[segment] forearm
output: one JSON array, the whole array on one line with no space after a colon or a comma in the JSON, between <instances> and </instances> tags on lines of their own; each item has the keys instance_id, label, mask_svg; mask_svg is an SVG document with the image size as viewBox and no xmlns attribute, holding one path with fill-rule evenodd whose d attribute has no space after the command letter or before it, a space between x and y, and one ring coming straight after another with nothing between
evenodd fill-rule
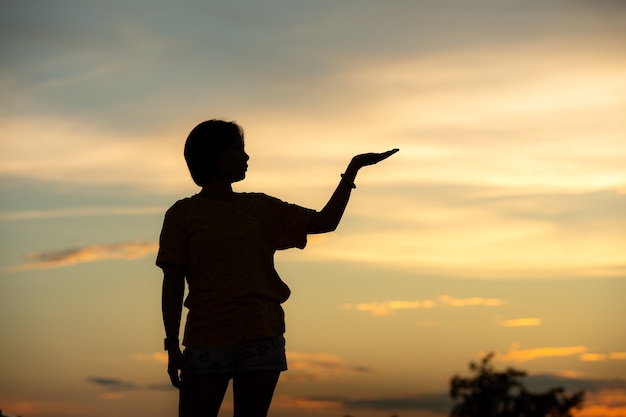
<instances>
[{"instance_id":1,"label":"forearm","mask_svg":"<svg viewBox=\"0 0 626 417\"><path fill-rule=\"evenodd\" d=\"M184 290L184 274L179 271L166 270L164 272L164 276L162 294L162 312L166 338L177 339L179 332L182 313Z\"/></svg>"},{"instance_id":2,"label":"forearm","mask_svg":"<svg viewBox=\"0 0 626 417\"><path fill-rule=\"evenodd\" d=\"M309 233L324 233L334 231L337 227L344 213L350 198L351 192L354 187L354 183L358 170L351 163L346 170L332 195L322 210L314 215L309 226Z\"/></svg>"},{"instance_id":3,"label":"forearm","mask_svg":"<svg viewBox=\"0 0 626 417\"><path fill-rule=\"evenodd\" d=\"M180 327L182 312L185 283L185 268L181 265L168 265L164 270L164 275L162 293L162 311L164 324L166 335L165 348L168 353L168 374L173 385L178 388L182 387L179 372L183 367L184 362L178 339L178 335Z\"/></svg>"},{"instance_id":4,"label":"forearm","mask_svg":"<svg viewBox=\"0 0 626 417\"><path fill-rule=\"evenodd\" d=\"M343 175L342 179L329 200L321 212L315 213L312 217L308 227L307 232L311 234L316 233L323 233L333 231L336 229L342 217L348 203L352 189L355 188L354 182L358 172L362 167L376 164L396 153L398 148L380 153L367 153L354 156Z\"/></svg>"}]
</instances>

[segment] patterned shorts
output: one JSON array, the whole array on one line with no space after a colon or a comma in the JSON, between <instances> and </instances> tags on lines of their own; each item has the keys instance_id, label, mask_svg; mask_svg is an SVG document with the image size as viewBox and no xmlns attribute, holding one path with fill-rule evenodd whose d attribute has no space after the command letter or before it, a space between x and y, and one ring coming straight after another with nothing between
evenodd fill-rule
<instances>
[{"instance_id":1,"label":"patterned shorts","mask_svg":"<svg viewBox=\"0 0 626 417\"><path fill-rule=\"evenodd\" d=\"M283 336L232 346L208 348L184 348L184 373L188 375L207 374L228 374L233 375L241 373L260 371L283 371L287 370L285 350L285 340Z\"/></svg>"}]
</instances>

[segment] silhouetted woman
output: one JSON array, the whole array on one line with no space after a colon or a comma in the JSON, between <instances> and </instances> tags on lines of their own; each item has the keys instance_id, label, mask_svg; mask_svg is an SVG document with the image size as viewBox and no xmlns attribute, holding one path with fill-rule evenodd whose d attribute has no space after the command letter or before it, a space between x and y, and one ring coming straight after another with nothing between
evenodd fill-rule
<instances>
[{"instance_id":1,"label":"silhouetted woman","mask_svg":"<svg viewBox=\"0 0 626 417\"><path fill-rule=\"evenodd\" d=\"M194 182L202 188L199 193L176 202L166 213L161 233L157 264L164 272L162 306L166 337L165 344L169 359L168 371L172 384L180 389L179 412L180 417L217 417L229 381L233 379L234 413L235 417L266 417L281 370L286 370L284 313L281 304L289 298L290 290L275 271L273 257L276 250L306 246L308 234L325 233L335 230L344 212L359 168L380 162L395 153L397 149L381 153L371 153L355 156L349 164L331 198L320 212L284 202L261 193L235 193L231 185L245 178L249 157L245 152L243 131L236 123L220 120L210 120L199 124L190 133L185 144L184 156ZM186 278L189 292L184 304L189 310L185 327L182 353L178 339Z\"/></svg>"}]
</instances>

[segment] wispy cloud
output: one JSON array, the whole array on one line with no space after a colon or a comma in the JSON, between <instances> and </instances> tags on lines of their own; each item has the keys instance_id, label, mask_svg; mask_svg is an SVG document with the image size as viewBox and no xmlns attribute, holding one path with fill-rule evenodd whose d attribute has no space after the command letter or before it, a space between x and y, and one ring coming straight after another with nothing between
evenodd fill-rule
<instances>
[{"instance_id":1,"label":"wispy cloud","mask_svg":"<svg viewBox=\"0 0 626 417\"><path fill-rule=\"evenodd\" d=\"M587 351L587 347L583 346L548 347L543 347L524 349L520 349L516 344L507 351L496 357L498 360L508 362L526 362L541 358L571 356L585 354Z\"/></svg>"},{"instance_id":2,"label":"wispy cloud","mask_svg":"<svg viewBox=\"0 0 626 417\"><path fill-rule=\"evenodd\" d=\"M522 327L537 326L541 325L542 321L540 318L520 318L516 319L501 320L499 323L500 326L505 327Z\"/></svg>"},{"instance_id":3,"label":"wispy cloud","mask_svg":"<svg viewBox=\"0 0 626 417\"><path fill-rule=\"evenodd\" d=\"M343 306L344 310L351 310L368 312L375 316L386 316L392 314L396 311L401 310L429 309L440 306L459 307L484 306L491 307L496 307L504 304L504 300L497 298L471 297L467 298L458 298L447 295L441 295L435 300L395 300L383 302L362 303L352 304L348 303Z\"/></svg>"},{"instance_id":4,"label":"wispy cloud","mask_svg":"<svg viewBox=\"0 0 626 417\"><path fill-rule=\"evenodd\" d=\"M154 352L152 353L140 353L132 355L132 359L142 361L153 361L162 364L168 364L168 354L165 352Z\"/></svg>"},{"instance_id":5,"label":"wispy cloud","mask_svg":"<svg viewBox=\"0 0 626 417\"><path fill-rule=\"evenodd\" d=\"M342 374L370 374L374 372L372 368L365 366L348 364L341 358L333 354L323 353L293 352L288 351L287 355L290 371L284 377L291 381L311 381L324 380L335 377Z\"/></svg>"},{"instance_id":6,"label":"wispy cloud","mask_svg":"<svg viewBox=\"0 0 626 417\"><path fill-rule=\"evenodd\" d=\"M393 300L392 301L368 303L348 304L344 304L344 310L352 310L368 312L375 316L384 316L389 315L398 310L402 310L426 308L431 308L435 306L436 302L432 300L422 300L424 301L416 300L411 301Z\"/></svg>"},{"instance_id":7,"label":"wispy cloud","mask_svg":"<svg viewBox=\"0 0 626 417\"><path fill-rule=\"evenodd\" d=\"M541 358L554 357L573 356L578 355L579 360L586 362L594 362L619 361L626 360L626 352L613 352L605 353L589 352L586 346L545 347L532 348L526 349L520 349L518 345L514 345L507 351L497 356L496 359L506 362L526 362Z\"/></svg>"},{"instance_id":8,"label":"wispy cloud","mask_svg":"<svg viewBox=\"0 0 626 417\"><path fill-rule=\"evenodd\" d=\"M621 352L599 353L592 353L591 352L580 355L580 360L587 362L600 362L616 360L626 360L626 352Z\"/></svg>"},{"instance_id":9,"label":"wispy cloud","mask_svg":"<svg viewBox=\"0 0 626 417\"><path fill-rule=\"evenodd\" d=\"M494 307L502 305L504 302L502 299L496 298L470 297L472 298L457 298L446 295L443 295L438 298L443 304L455 307L482 306Z\"/></svg>"},{"instance_id":10,"label":"wispy cloud","mask_svg":"<svg viewBox=\"0 0 626 417\"><path fill-rule=\"evenodd\" d=\"M359 262L378 263L396 268L418 269L425 274L437 276L500 279L519 279L621 277L626 273L626 245L622 231L626 226L625 215L626 197L613 190L577 193L561 192L538 192L507 188L432 184L393 185L389 183L371 188L372 194L364 193L363 203L351 207L348 219L355 222L343 224L346 234L333 236L322 245L312 245L307 250L318 258L343 259ZM388 206L390 201L403 202L393 207ZM394 163L401 160L403 149ZM580 254L573 259L571 253Z\"/></svg>"},{"instance_id":11,"label":"wispy cloud","mask_svg":"<svg viewBox=\"0 0 626 417\"><path fill-rule=\"evenodd\" d=\"M21 398L16 395L12 395L0 393L0 404L2 404L2 409L3 413L9 412L16 416L34 416L38 415L43 416L83 417L91 414L94 411L91 405L66 399L58 399L58 400L42 398L33 398L34 396L23 397Z\"/></svg>"},{"instance_id":12,"label":"wispy cloud","mask_svg":"<svg viewBox=\"0 0 626 417\"><path fill-rule=\"evenodd\" d=\"M271 32L284 30L280 62L290 62L270 72L286 83L259 82L262 71L242 72L243 64L233 62L227 45L222 45L227 67L207 65L206 57L194 55L187 83L168 88L170 74L180 71L176 59L182 52L178 36L162 32L158 55L160 72L151 60L99 78L76 76L71 84L55 82L59 75L85 68L111 68L112 57L105 54L73 54L86 44L72 43L51 41L69 30L66 24L45 36L56 56L69 56L77 60L28 60L39 54L14 53L25 69L39 63L39 72L20 71L13 75L18 81L6 85L7 95L24 104L3 122L2 133L17 140L5 146L0 165L7 173L76 182L122 181L126 183L177 186L185 179L184 164L174 163L166 144L192 128L178 119L153 117L171 107L159 105L154 95L165 94L182 115L199 102L206 108L229 108L250 125L269 154L287 150L284 138L296 129L305 141L316 139L319 146L307 148L307 152L337 151L337 142L345 149L355 147L364 140L378 144L391 138L405 142L404 150L417 158L407 158L407 166L392 172L395 179L410 176L412 180L464 181L520 185L555 185L565 188L624 186L623 175L613 173L624 147L619 138L624 129L615 115L623 114L624 62L617 52L622 48L615 33L585 42L571 42L566 49L558 40L537 39L511 43L491 40L490 45L468 43L462 47L436 49L431 41L416 49L415 40L449 38L449 32L433 37L441 28L418 25L411 29L406 16L422 15L421 6L410 6L412 12L391 14L387 23L402 21L403 35L395 38L393 29L385 31L389 41L372 40L365 49L342 43L340 36L327 43L328 27L323 24L315 35L307 21L303 32L272 15L264 17L277 23ZM138 29L121 31L114 46L126 51L114 61L124 62L146 50L145 42L164 30L162 25L148 21L140 37L142 48L134 49ZM205 94L219 87L193 82L206 77L209 67L215 80L236 74L242 89L228 89L233 102L252 102L249 106L233 106L216 99L224 94ZM108 79L133 91L144 82L151 83L132 105L118 106L117 89L111 89ZM28 32L10 47L14 52L39 46L30 33L40 28L18 25L12 30ZM300 52L302 39L314 51L315 65L304 65ZM306 104L294 100L294 85L302 85L307 94ZM84 105L87 99L82 97L86 88L103 108ZM121 121L132 125L131 138L118 134ZM365 11L363 27L383 23ZM285 177L285 163L273 163L273 175ZM47 87L26 95L23 86L33 84ZM461 11L452 19L464 28L468 23ZM169 129L155 142L154 125ZM70 26L74 39L83 39L81 27ZM430 161L425 169L412 169L423 159ZM244 26L240 36L250 35L256 28ZM296 181L318 181L318 175L308 175ZM335 6L332 19L324 19L326 24L339 19ZM53 117L38 121L36 116L47 112ZM143 175L128 175L119 165ZM394 44L392 50L380 48L380 44ZM329 121L322 127L316 121L322 117ZM283 122L277 135L276 117ZM538 64L530 71L526 64L531 61ZM15 21L30 22L28 14ZM603 154L602 149L612 149L612 155ZM362 32L362 42L372 35ZM595 147L587 140L593 134ZM350 12L350 23L357 23ZM149 17L137 16L142 22Z\"/></svg>"},{"instance_id":13,"label":"wispy cloud","mask_svg":"<svg viewBox=\"0 0 626 417\"><path fill-rule=\"evenodd\" d=\"M87 377L86 381L93 384L103 387L109 391L130 391L138 389L138 386L131 382L122 380L121 379L101 377Z\"/></svg>"},{"instance_id":14,"label":"wispy cloud","mask_svg":"<svg viewBox=\"0 0 626 417\"><path fill-rule=\"evenodd\" d=\"M598 362L605 361L608 359L608 355L604 354L592 353L585 353L580 355L580 360L586 362Z\"/></svg>"},{"instance_id":15,"label":"wispy cloud","mask_svg":"<svg viewBox=\"0 0 626 417\"><path fill-rule=\"evenodd\" d=\"M140 385L133 382L116 378L102 377L86 377L86 382L96 385L104 389L105 391L102 398L109 399L117 399L122 397L126 393L134 391L165 391L174 390L175 388L169 384L160 384Z\"/></svg>"},{"instance_id":16,"label":"wispy cloud","mask_svg":"<svg viewBox=\"0 0 626 417\"><path fill-rule=\"evenodd\" d=\"M81 263L91 262L114 259L135 260L156 253L158 249L158 243L154 242L142 243L128 242L130 243L120 243L96 245L90 245L58 251L42 252L27 254L23 263L10 267L8 271L21 271L35 269L45 269L69 266Z\"/></svg>"},{"instance_id":17,"label":"wispy cloud","mask_svg":"<svg viewBox=\"0 0 626 417\"><path fill-rule=\"evenodd\" d=\"M7 221L29 220L38 219L48 219L72 217L110 216L123 215L133 215L160 214L165 212L165 207L87 207L83 208L64 209L54 210L37 210L21 211L0 213L0 222Z\"/></svg>"},{"instance_id":18,"label":"wispy cloud","mask_svg":"<svg viewBox=\"0 0 626 417\"><path fill-rule=\"evenodd\" d=\"M451 400L447 394L442 393L440 394L428 394L408 396L359 398L344 396L293 397L287 396L278 396L272 406L278 408L293 408L309 410L342 410L346 411L357 410L376 410L380 411L411 410L419 410L423 412L430 412L435 415L449 410L452 404Z\"/></svg>"},{"instance_id":19,"label":"wispy cloud","mask_svg":"<svg viewBox=\"0 0 626 417\"><path fill-rule=\"evenodd\" d=\"M338 400L317 398L301 397L277 395L272 402L272 408L311 410L319 411L324 410L340 410L344 406L342 402Z\"/></svg>"}]
</instances>

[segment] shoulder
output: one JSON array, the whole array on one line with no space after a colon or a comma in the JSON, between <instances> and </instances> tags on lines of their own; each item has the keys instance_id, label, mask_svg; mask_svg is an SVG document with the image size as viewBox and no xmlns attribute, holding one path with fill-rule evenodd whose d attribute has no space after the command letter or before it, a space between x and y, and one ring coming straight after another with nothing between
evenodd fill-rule
<instances>
[{"instance_id":1,"label":"shoulder","mask_svg":"<svg viewBox=\"0 0 626 417\"><path fill-rule=\"evenodd\" d=\"M289 216L291 213L296 214L302 212L315 212L313 210L297 205L263 193L242 193L242 201L246 201L243 205L246 209L257 212L264 213L274 216Z\"/></svg>"},{"instance_id":2,"label":"shoulder","mask_svg":"<svg viewBox=\"0 0 626 417\"><path fill-rule=\"evenodd\" d=\"M193 195L195 196L187 197L183 198L177 201L166 210L166 216L179 215L183 213L188 209L198 204L198 200L197 195Z\"/></svg>"},{"instance_id":3,"label":"shoulder","mask_svg":"<svg viewBox=\"0 0 626 417\"><path fill-rule=\"evenodd\" d=\"M241 201L245 203L245 205L259 208L268 207L273 207L288 204L278 198L268 195L264 193L256 192L247 192L245 193L240 194Z\"/></svg>"}]
</instances>

